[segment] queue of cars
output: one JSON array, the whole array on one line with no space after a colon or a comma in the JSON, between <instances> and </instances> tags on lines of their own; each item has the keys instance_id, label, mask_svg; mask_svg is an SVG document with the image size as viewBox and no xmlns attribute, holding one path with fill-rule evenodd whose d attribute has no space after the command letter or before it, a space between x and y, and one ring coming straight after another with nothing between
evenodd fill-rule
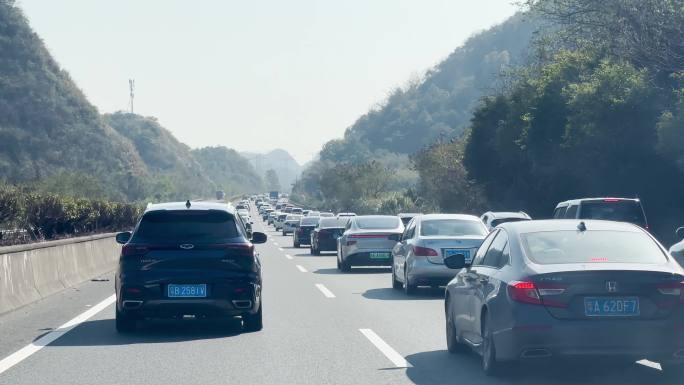
<instances>
[{"instance_id":1,"label":"queue of cars","mask_svg":"<svg viewBox=\"0 0 684 385\"><path fill-rule=\"evenodd\" d=\"M308 240L312 256L326 251L335 252L339 271L349 272L353 266L390 266L392 287L412 295L418 286L446 287L444 303L447 347L450 353L475 352L481 356L482 368L488 374L499 373L508 363L553 358L609 358L627 363L646 358L656 361L666 370L684 367L684 277L684 271L675 258L684 256L684 240L667 250L651 235L644 211L638 198L580 198L558 203L551 220L534 220L524 212L488 212L479 217L461 214L435 214L403 213L396 216L370 216L342 213L330 218L302 217L293 233L293 245L298 248ZM677 230L678 238L684 239L683 227Z\"/></svg>"},{"instance_id":2,"label":"queue of cars","mask_svg":"<svg viewBox=\"0 0 684 385\"><path fill-rule=\"evenodd\" d=\"M500 372L507 363L562 357L608 358L633 362L644 357L658 362L665 371L684 367L684 270L676 260L684 251L684 240L667 250L650 233L640 200L628 198L587 198L558 203L551 220L534 220L522 212L489 212L480 217L462 214L357 215L353 213L334 214L302 209L283 201L255 202L260 215L285 234L292 233L293 246L309 245L312 255L334 250L339 271L347 273L357 266L389 266L392 287L411 295L419 286L444 287L445 335L449 353L475 352L481 356L482 368L488 375ZM116 300L116 329L120 332L134 331L138 322L148 318L241 317L245 331L262 330L261 263L254 245L266 242L266 234L251 231L251 202L240 201L235 208L226 203L186 202L149 205L133 231L118 233L115 240L123 245L115 278ZM684 228L678 228L677 235L684 239Z\"/></svg>"}]
</instances>

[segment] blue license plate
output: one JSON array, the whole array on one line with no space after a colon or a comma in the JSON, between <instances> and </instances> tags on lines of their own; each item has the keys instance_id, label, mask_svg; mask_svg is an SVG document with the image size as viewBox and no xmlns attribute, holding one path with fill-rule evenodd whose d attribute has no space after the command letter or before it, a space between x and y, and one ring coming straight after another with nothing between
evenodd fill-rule
<instances>
[{"instance_id":1,"label":"blue license plate","mask_svg":"<svg viewBox=\"0 0 684 385\"><path fill-rule=\"evenodd\" d=\"M170 298L202 298L207 297L207 284L169 284L167 287L167 296Z\"/></svg>"},{"instance_id":2,"label":"blue license plate","mask_svg":"<svg viewBox=\"0 0 684 385\"><path fill-rule=\"evenodd\" d=\"M640 312L639 305L639 299L636 297L586 297L584 300L585 316L638 316Z\"/></svg>"},{"instance_id":3,"label":"blue license plate","mask_svg":"<svg viewBox=\"0 0 684 385\"><path fill-rule=\"evenodd\" d=\"M446 258L452 255L458 254L462 254L466 257L465 258L466 263L470 263L472 261L471 254L469 249L443 249L443 257Z\"/></svg>"}]
</instances>

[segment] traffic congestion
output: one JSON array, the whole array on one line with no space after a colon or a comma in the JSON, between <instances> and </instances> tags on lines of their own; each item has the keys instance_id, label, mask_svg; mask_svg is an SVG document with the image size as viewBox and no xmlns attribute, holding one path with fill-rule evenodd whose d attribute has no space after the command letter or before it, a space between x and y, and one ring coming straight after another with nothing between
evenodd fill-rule
<instances>
[{"instance_id":1,"label":"traffic congestion","mask_svg":"<svg viewBox=\"0 0 684 385\"><path fill-rule=\"evenodd\" d=\"M651 235L644 210L639 199L610 197L578 199L559 203L548 220L534 220L524 212L486 212L480 217L463 214L436 214L358 215L354 213L335 213L300 207L284 198L272 199L265 195L254 195L237 203L237 212L253 212L262 223L289 237L293 248L308 247L310 255L334 258L340 273L351 274L371 268L387 267L387 285L409 297L421 290L442 291L444 298L444 336L449 353L479 355L482 369L486 375L502 375L517 363L587 359L626 364L645 359L658 362L663 371L680 372L684 360L684 271L675 258L681 247L678 243L668 250ZM253 218L247 215L244 219L248 229L253 225Z\"/></svg>"}]
</instances>

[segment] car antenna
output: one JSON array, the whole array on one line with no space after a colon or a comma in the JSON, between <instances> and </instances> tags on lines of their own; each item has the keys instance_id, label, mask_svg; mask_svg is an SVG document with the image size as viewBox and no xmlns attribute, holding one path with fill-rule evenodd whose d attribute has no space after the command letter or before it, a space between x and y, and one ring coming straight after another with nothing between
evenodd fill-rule
<instances>
[{"instance_id":1,"label":"car antenna","mask_svg":"<svg viewBox=\"0 0 684 385\"><path fill-rule=\"evenodd\" d=\"M583 232L587 230L587 229L586 225L584 221L582 221L578 224L577 229L582 232Z\"/></svg>"},{"instance_id":2,"label":"car antenna","mask_svg":"<svg viewBox=\"0 0 684 385\"><path fill-rule=\"evenodd\" d=\"M188 210L191 206L191 204L190 200L187 200L185 204L185 205Z\"/></svg>"}]
</instances>

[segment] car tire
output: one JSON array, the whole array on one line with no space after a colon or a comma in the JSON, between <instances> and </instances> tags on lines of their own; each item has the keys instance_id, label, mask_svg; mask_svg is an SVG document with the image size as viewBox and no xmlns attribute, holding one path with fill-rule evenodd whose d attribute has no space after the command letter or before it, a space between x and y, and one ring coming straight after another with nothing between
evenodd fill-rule
<instances>
[{"instance_id":1,"label":"car tire","mask_svg":"<svg viewBox=\"0 0 684 385\"><path fill-rule=\"evenodd\" d=\"M351 267L349 263L345 261L341 260L340 261L341 257L338 257L337 261L338 267L339 270L346 273L351 271Z\"/></svg>"},{"instance_id":2,"label":"car tire","mask_svg":"<svg viewBox=\"0 0 684 385\"><path fill-rule=\"evenodd\" d=\"M122 333L130 333L135 331L137 322L136 318L125 314L121 312L117 308L115 315L115 324L117 332Z\"/></svg>"},{"instance_id":3,"label":"car tire","mask_svg":"<svg viewBox=\"0 0 684 385\"><path fill-rule=\"evenodd\" d=\"M469 347L458 340L458 331L456 327L453 322L451 310L447 304L447 308L445 314L446 334L448 353L454 354L465 353L469 351Z\"/></svg>"},{"instance_id":4,"label":"car tire","mask_svg":"<svg viewBox=\"0 0 684 385\"><path fill-rule=\"evenodd\" d=\"M392 288L396 290L399 290L403 288L403 287L402 283L397 280L396 277L394 266L394 264L393 263L392 270L392 275L391 273L392 279Z\"/></svg>"},{"instance_id":5,"label":"car tire","mask_svg":"<svg viewBox=\"0 0 684 385\"><path fill-rule=\"evenodd\" d=\"M484 373L488 376L496 376L501 374L502 368L502 364L496 361L496 349L492 332L490 327L491 323L491 317L489 312L487 312L482 326L482 366Z\"/></svg>"},{"instance_id":6,"label":"car tire","mask_svg":"<svg viewBox=\"0 0 684 385\"><path fill-rule=\"evenodd\" d=\"M282 234L282 236L286 236L287 235L285 231L283 229Z\"/></svg>"},{"instance_id":7,"label":"car tire","mask_svg":"<svg viewBox=\"0 0 684 385\"><path fill-rule=\"evenodd\" d=\"M300 243L295 239L293 242L294 249L295 248L300 248Z\"/></svg>"},{"instance_id":8,"label":"car tire","mask_svg":"<svg viewBox=\"0 0 684 385\"><path fill-rule=\"evenodd\" d=\"M416 290L417 289L415 285L411 285L409 280L408 277L408 272L405 266L404 271L405 269L405 274L403 286L405 294L407 295L411 295L415 294Z\"/></svg>"},{"instance_id":9,"label":"car tire","mask_svg":"<svg viewBox=\"0 0 684 385\"><path fill-rule=\"evenodd\" d=\"M253 332L262 331L263 327L262 313L263 305L262 301L259 306L259 310L254 314L247 314L242 316L243 324L243 330L246 332Z\"/></svg>"}]
</instances>

